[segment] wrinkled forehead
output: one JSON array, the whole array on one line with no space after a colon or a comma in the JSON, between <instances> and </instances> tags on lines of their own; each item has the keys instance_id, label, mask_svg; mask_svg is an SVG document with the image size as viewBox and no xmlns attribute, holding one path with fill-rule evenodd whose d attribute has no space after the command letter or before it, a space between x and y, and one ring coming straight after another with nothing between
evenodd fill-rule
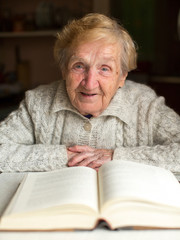
<instances>
[{"instance_id":1,"label":"wrinkled forehead","mask_svg":"<svg viewBox=\"0 0 180 240\"><path fill-rule=\"evenodd\" d=\"M101 29L98 31L93 29L92 31L88 31L82 34L80 34L74 39L72 41L68 49L67 54L67 67L72 59L72 58L77 57L77 52L79 52L79 49L82 48L83 45L86 45L97 42L100 42L100 46L103 46L114 45L114 58L118 59L118 62L116 61L118 65L122 63L119 62L121 62L122 46L120 39L118 38L116 34L113 34L107 30L105 31ZM87 50L88 51L89 51L88 47Z\"/></svg>"},{"instance_id":2,"label":"wrinkled forehead","mask_svg":"<svg viewBox=\"0 0 180 240\"><path fill-rule=\"evenodd\" d=\"M110 42L105 39L93 41L81 42L77 45L72 54L69 62L70 63L78 61L83 62L89 62L89 64L94 63L98 60L99 61L103 61L107 63L113 63L113 61L116 65L120 64L121 49L120 49L119 45L115 42Z\"/></svg>"}]
</instances>

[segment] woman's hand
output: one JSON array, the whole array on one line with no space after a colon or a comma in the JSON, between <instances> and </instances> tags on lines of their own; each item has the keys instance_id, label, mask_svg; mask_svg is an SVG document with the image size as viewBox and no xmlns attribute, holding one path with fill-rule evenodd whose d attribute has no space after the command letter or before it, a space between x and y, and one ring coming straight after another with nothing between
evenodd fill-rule
<instances>
[{"instance_id":1,"label":"woman's hand","mask_svg":"<svg viewBox=\"0 0 180 240\"><path fill-rule=\"evenodd\" d=\"M66 150L68 150L68 165L69 167L76 166L86 166L94 169L98 171L99 167L100 167L105 163L112 160L113 154L113 150L103 149L97 149L87 146L83 146L75 145L77 146L70 147Z\"/></svg>"}]
</instances>

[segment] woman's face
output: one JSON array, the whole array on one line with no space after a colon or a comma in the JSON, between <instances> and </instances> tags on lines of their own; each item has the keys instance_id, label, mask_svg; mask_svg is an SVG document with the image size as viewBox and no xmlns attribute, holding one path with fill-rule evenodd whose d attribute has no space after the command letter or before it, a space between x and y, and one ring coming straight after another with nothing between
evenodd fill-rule
<instances>
[{"instance_id":1,"label":"woman's face","mask_svg":"<svg viewBox=\"0 0 180 240\"><path fill-rule=\"evenodd\" d=\"M121 50L118 44L110 44L101 40L97 40L99 41L84 43L77 47L69 62L67 71L64 75L66 82L67 93L72 104L82 115L90 114L96 117L104 110L107 108L112 98L116 92L118 88L123 86L125 79L127 75L122 76L120 65L120 58Z\"/></svg>"}]
</instances>

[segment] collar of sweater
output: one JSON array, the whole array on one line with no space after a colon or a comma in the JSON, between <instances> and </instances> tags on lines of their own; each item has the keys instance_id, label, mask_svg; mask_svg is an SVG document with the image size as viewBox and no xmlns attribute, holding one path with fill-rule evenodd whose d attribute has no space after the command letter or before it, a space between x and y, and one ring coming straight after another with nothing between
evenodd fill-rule
<instances>
[{"instance_id":1,"label":"collar of sweater","mask_svg":"<svg viewBox=\"0 0 180 240\"><path fill-rule=\"evenodd\" d=\"M122 121L128 124L130 123L133 110L133 107L129 100L129 93L128 89L125 84L123 87L118 89L118 90L112 99L107 109L104 110L99 116L99 117L104 116L113 116L118 118ZM60 81L54 99L52 106L52 112L57 112L62 110L66 110L71 111L83 117L72 105L67 94L65 85L65 81Z\"/></svg>"}]
</instances>

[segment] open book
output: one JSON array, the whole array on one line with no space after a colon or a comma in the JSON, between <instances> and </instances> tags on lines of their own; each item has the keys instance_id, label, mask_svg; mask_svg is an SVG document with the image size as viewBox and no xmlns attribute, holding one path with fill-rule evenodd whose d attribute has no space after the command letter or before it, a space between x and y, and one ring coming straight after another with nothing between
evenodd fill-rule
<instances>
[{"instance_id":1,"label":"open book","mask_svg":"<svg viewBox=\"0 0 180 240\"><path fill-rule=\"evenodd\" d=\"M61 230L84 229L93 229L101 221L106 222L110 229L126 227L169 228L180 228L180 187L179 183L171 172L161 168L127 161L113 161L105 164L100 168L98 173L93 169L86 167L77 167L65 168L57 171L37 173L29 173L22 182L1 218L0 225L0 230Z\"/></svg>"}]
</instances>

